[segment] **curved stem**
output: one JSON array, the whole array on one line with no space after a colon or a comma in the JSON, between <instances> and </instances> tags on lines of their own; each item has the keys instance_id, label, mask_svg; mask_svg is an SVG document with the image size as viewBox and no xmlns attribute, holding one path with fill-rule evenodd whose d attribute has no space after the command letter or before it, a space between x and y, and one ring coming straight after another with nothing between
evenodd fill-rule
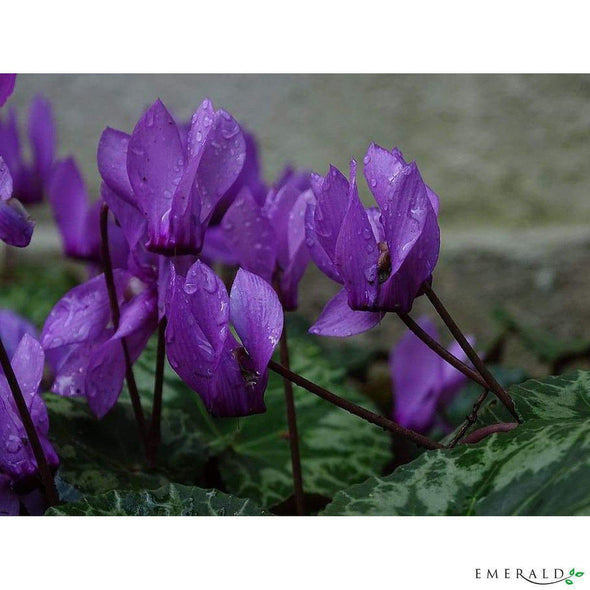
<instances>
[{"instance_id":1,"label":"curved stem","mask_svg":"<svg viewBox=\"0 0 590 590\"><path fill-rule=\"evenodd\" d=\"M464 363L457 358L427 333L407 314L398 313L399 317L410 330L431 349L447 362L477 384L487 389L490 388L488 384L480 374Z\"/></svg>"},{"instance_id":2,"label":"curved stem","mask_svg":"<svg viewBox=\"0 0 590 590\"><path fill-rule=\"evenodd\" d=\"M438 449L445 448L440 444L414 431L407 429L392 421L380 415L370 411L350 401L340 397L271 360L268 365L270 369L299 386L329 402L382 428L411 441L417 445L429 449Z\"/></svg>"},{"instance_id":3,"label":"curved stem","mask_svg":"<svg viewBox=\"0 0 590 590\"><path fill-rule=\"evenodd\" d=\"M295 501L297 513L300 516L305 514L305 506L300 452L296 413L292 384L288 378L283 377L284 391L286 404L290 447ZM290 365L286 323L285 321L280 340L280 354L281 364L288 370L290 370Z\"/></svg>"},{"instance_id":4,"label":"curved stem","mask_svg":"<svg viewBox=\"0 0 590 590\"><path fill-rule=\"evenodd\" d=\"M109 209L106 203L102 205L100 218L101 250L104 268L105 280L110 303L112 319L115 331L118 329L120 321L120 312L114 279L108 239L108 217ZM131 359L126 340L122 337L121 344L123 350L126 369L126 380L137 425L140 432L140 437L145 448L146 442L146 430L145 419L138 390L133 371Z\"/></svg>"},{"instance_id":5,"label":"curved stem","mask_svg":"<svg viewBox=\"0 0 590 590\"><path fill-rule=\"evenodd\" d=\"M148 458L151 465L155 465L159 445L161 438L161 418L164 368L165 364L165 333L167 321L163 316L158 325L157 348L154 388L153 404L150 428L148 436Z\"/></svg>"},{"instance_id":6,"label":"curved stem","mask_svg":"<svg viewBox=\"0 0 590 590\"><path fill-rule=\"evenodd\" d=\"M474 444L479 442L492 434L497 433L508 432L518 427L519 423L496 423L479 429L472 432L462 440L462 444Z\"/></svg>"},{"instance_id":7,"label":"curved stem","mask_svg":"<svg viewBox=\"0 0 590 590\"><path fill-rule=\"evenodd\" d=\"M489 387L505 406L512 416L520 423L521 420L516 412L512 399L498 382L467 340L463 333L455 322L430 285L426 284L424 287L424 292L448 328L471 362L487 383Z\"/></svg>"},{"instance_id":8,"label":"curved stem","mask_svg":"<svg viewBox=\"0 0 590 590\"><path fill-rule=\"evenodd\" d=\"M39 474L44 488L47 500L50 506L57 505L59 502L58 494L55 485L54 479L48 464L40 441L19 384L14 372L9 358L3 343L0 338L0 363L7 381L11 390L14 401L18 411L39 470Z\"/></svg>"}]
</instances>

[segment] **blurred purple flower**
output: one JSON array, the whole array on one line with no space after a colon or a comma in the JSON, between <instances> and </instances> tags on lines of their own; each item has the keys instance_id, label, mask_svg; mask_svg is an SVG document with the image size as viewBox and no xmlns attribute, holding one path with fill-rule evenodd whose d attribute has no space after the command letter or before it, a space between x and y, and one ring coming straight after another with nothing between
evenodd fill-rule
<instances>
[{"instance_id":1,"label":"blurred purple flower","mask_svg":"<svg viewBox=\"0 0 590 590\"><path fill-rule=\"evenodd\" d=\"M13 92L15 87L16 78L16 74L0 74L0 107L2 107Z\"/></svg>"},{"instance_id":2,"label":"blurred purple flower","mask_svg":"<svg viewBox=\"0 0 590 590\"><path fill-rule=\"evenodd\" d=\"M296 173L292 172L282 177L277 186L270 190L262 203L257 199L248 187L243 187L223 218L222 227L227 246L241 267L260 276L272 284L275 277L279 277L280 297L285 310L297 309L297 288L310 258L308 249L305 243L305 233L304 216L307 203L312 196L310 192L309 173L301 172Z\"/></svg>"},{"instance_id":3,"label":"blurred purple flower","mask_svg":"<svg viewBox=\"0 0 590 590\"><path fill-rule=\"evenodd\" d=\"M48 187L48 197L58 229L61 235L65 255L72 258L89 262L99 265L101 261L100 213L101 201L91 202L83 179L74 158L68 158L57 163L54 167ZM121 228L112 220L109 225L109 242L111 255L114 268L126 268L129 250Z\"/></svg>"},{"instance_id":4,"label":"blurred purple flower","mask_svg":"<svg viewBox=\"0 0 590 590\"><path fill-rule=\"evenodd\" d=\"M13 183L11 175L7 166L0 155L0 240L12 246L21 247L25 247L30 243L33 231L35 225L20 202L12 196L13 192Z\"/></svg>"},{"instance_id":5,"label":"blurred purple flower","mask_svg":"<svg viewBox=\"0 0 590 590\"><path fill-rule=\"evenodd\" d=\"M379 323L385 311L408 312L424 283L430 280L438 258L440 239L437 217L438 209L438 198L423 181L415 163L407 164L399 150L394 149L390 152L372 143L364 159L364 175L379 207L365 209L360 201L356 184L356 162L351 160L349 181L336 168L331 167L326 177L312 175L312 186L315 202L309 204L306 213L306 241L314 261L321 270L344 287L326 306L315 325L310 329L311 333L327 336L348 336L365 331Z\"/></svg>"},{"instance_id":6,"label":"blurred purple flower","mask_svg":"<svg viewBox=\"0 0 590 590\"><path fill-rule=\"evenodd\" d=\"M389 361L394 393L394 404L393 419L401 425L423 433L428 432L433 425L439 408L443 408L451 403L459 389L467 382L467 377L447 363L410 331L407 331L396 346L392 348ZM438 340L438 333L434 321L422 316L417 323L433 338ZM457 343L453 342L448 348L450 352L465 363L466 356ZM468 337L468 341L473 345L474 337Z\"/></svg>"},{"instance_id":7,"label":"blurred purple flower","mask_svg":"<svg viewBox=\"0 0 590 590\"><path fill-rule=\"evenodd\" d=\"M120 339L125 338L128 345L132 363L136 360L144 349L157 324L158 318L158 300L155 285L147 287L129 273L119 269L113 272L121 315L120 323L116 333L112 325L110 305L104 275L99 275L68 292L54 307L46 320L41 336L41 343L55 371L56 375L51 391L66 397L86 397L90 408L97 417L102 418L115 404L122 390L126 367Z\"/></svg>"},{"instance_id":8,"label":"blurred purple flower","mask_svg":"<svg viewBox=\"0 0 590 590\"><path fill-rule=\"evenodd\" d=\"M190 129L184 143L177 124L159 99L141 117L131 135L108 128L102 134L97 153L99 170L108 189L141 213L147 223L147 249L162 255L199 254L203 244L204 232L219 202L238 178L243 168L246 152L244 136L238 124L230 114L220 109L216 111L209 100L205 100L193 116Z\"/></svg>"},{"instance_id":9,"label":"blurred purple flower","mask_svg":"<svg viewBox=\"0 0 590 590\"><path fill-rule=\"evenodd\" d=\"M18 345L26 333L34 338L38 337L36 328L26 319L14 312L8 309L0 309L0 339L3 343L9 357L12 357L15 353Z\"/></svg>"},{"instance_id":10,"label":"blurred purple flower","mask_svg":"<svg viewBox=\"0 0 590 590\"><path fill-rule=\"evenodd\" d=\"M22 391L49 465L54 468L59 464L59 460L48 438L49 420L45 403L38 391L43 373L45 356L39 341L26 333L21 340L11 361L14 372ZM0 473L11 478L13 482L21 482L29 480L36 474L37 465L8 383L4 375L0 375Z\"/></svg>"},{"instance_id":11,"label":"blurred purple flower","mask_svg":"<svg viewBox=\"0 0 590 590\"><path fill-rule=\"evenodd\" d=\"M12 108L4 121L0 119L0 155L6 162L14 181L14 196L27 205L41 202L45 193L49 181L56 150L56 136L51 104L41 96L37 96L33 100L29 109L28 134L32 155L32 162L25 161L18 131L16 113Z\"/></svg>"},{"instance_id":12,"label":"blurred purple flower","mask_svg":"<svg viewBox=\"0 0 590 590\"><path fill-rule=\"evenodd\" d=\"M267 366L280 337L283 326L283 314L277 295L269 284L260 277L242 269L238 271L229 296L221 279L204 263L197 260L183 277L172 264L166 309L168 321L166 333L167 354L172 367L187 384L200 395L209 411L217 417L241 416L265 412L264 395L268 378ZM241 341L236 340L230 329L230 321Z\"/></svg>"}]
</instances>

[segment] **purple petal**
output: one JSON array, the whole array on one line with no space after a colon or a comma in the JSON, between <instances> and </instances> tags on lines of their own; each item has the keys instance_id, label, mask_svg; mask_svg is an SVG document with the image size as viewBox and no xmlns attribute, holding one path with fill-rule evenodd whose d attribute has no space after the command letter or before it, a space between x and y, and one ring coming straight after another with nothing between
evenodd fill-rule
<instances>
[{"instance_id":1,"label":"purple petal","mask_svg":"<svg viewBox=\"0 0 590 590\"><path fill-rule=\"evenodd\" d=\"M130 204L134 202L133 190L131 186L127 169L127 158L129 142L131 136L121 131L107 127L103 132L99 141L97 153L97 162L99 171L106 185L119 196Z\"/></svg>"},{"instance_id":2,"label":"purple petal","mask_svg":"<svg viewBox=\"0 0 590 590\"><path fill-rule=\"evenodd\" d=\"M15 516L19 515L20 507L19 495L13 491L11 478L6 475L0 474L0 516Z\"/></svg>"},{"instance_id":3,"label":"purple petal","mask_svg":"<svg viewBox=\"0 0 590 590\"><path fill-rule=\"evenodd\" d=\"M348 295L346 290L343 289L327 303L317 321L309 330L310 333L321 336L344 337L351 336L365 332L379 324L385 314L378 312L356 311L351 309L348 303Z\"/></svg>"},{"instance_id":4,"label":"purple petal","mask_svg":"<svg viewBox=\"0 0 590 590\"><path fill-rule=\"evenodd\" d=\"M8 201L12 197L13 189L13 182L12 177L8 168L4 160L0 156L0 200L4 201Z\"/></svg>"},{"instance_id":5,"label":"purple petal","mask_svg":"<svg viewBox=\"0 0 590 590\"><path fill-rule=\"evenodd\" d=\"M26 247L30 242L35 224L29 216L20 202L14 198L10 198L7 200L0 200L0 239L11 246L20 247ZM0 158L0 175L3 175L2 168L3 164ZM5 185L0 190L5 193L8 187ZM2 199L5 198L3 193Z\"/></svg>"},{"instance_id":6,"label":"purple petal","mask_svg":"<svg viewBox=\"0 0 590 590\"><path fill-rule=\"evenodd\" d=\"M247 270L257 274L270 282L275 269L277 250L277 242L272 224L262 211L251 194L248 188L243 188L223 218L222 225L228 247L241 266Z\"/></svg>"},{"instance_id":7,"label":"purple petal","mask_svg":"<svg viewBox=\"0 0 590 590\"><path fill-rule=\"evenodd\" d=\"M335 261L340 275L344 280L344 284L349 296L349 304L353 309L366 310L372 308L376 302L378 290L377 269L379 254L376 241L366 212L360 200L355 180L356 164L353 159L351 166L350 192L348 206L338 237L335 255Z\"/></svg>"},{"instance_id":8,"label":"purple petal","mask_svg":"<svg viewBox=\"0 0 590 590\"><path fill-rule=\"evenodd\" d=\"M160 248L166 249L168 240L170 236L169 219L173 196L184 172L185 164L179 132L173 119L159 99L149 108L136 125L129 142L127 157L127 167L130 183L133 188L137 206L147 218L149 240L147 245L149 249L156 251Z\"/></svg>"},{"instance_id":9,"label":"purple petal","mask_svg":"<svg viewBox=\"0 0 590 590\"><path fill-rule=\"evenodd\" d=\"M194 116L189 134L189 157L198 159L199 163L196 177L197 189L201 199L200 222L208 222L215 208L219 201L235 182L243 168L246 152L246 147L243 134L237 121L227 112L221 109L213 113L213 107L209 100L205 100Z\"/></svg>"},{"instance_id":10,"label":"purple petal","mask_svg":"<svg viewBox=\"0 0 590 590\"><path fill-rule=\"evenodd\" d=\"M375 198L381 209L387 209L389 197L389 187L401 170L407 165L402 154L398 149L394 148L391 152L373 143L369 147L364 158L364 174L367 182Z\"/></svg>"},{"instance_id":11,"label":"purple petal","mask_svg":"<svg viewBox=\"0 0 590 590\"><path fill-rule=\"evenodd\" d=\"M257 372L262 374L265 370L282 333L283 325L283 310L274 289L262 278L243 269L238 269L230 294L230 315L232 323L246 350L250 357Z\"/></svg>"},{"instance_id":12,"label":"purple petal","mask_svg":"<svg viewBox=\"0 0 590 590\"><path fill-rule=\"evenodd\" d=\"M451 402L455 394L466 384L468 380L466 376L446 362L443 361L441 371L441 385L442 391L441 396L441 400L445 405ZM467 356L457 342L453 341L451 345L447 348L450 353L470 366L472 366L471 362L467 359ZM472 347L475 343L475 338L468 334L467 339Z\"/></svg>"},{"instance_id":13,"label":"purple petal","mask_svg":"<svg viewBox=\"0 0 590 590\"><path fill-rule=\"evenodd\" d=\"M0 121L0 156L4 159L10 170L13 176L16 176L22 166L22 160L16 114L15 109L10 109L6 121Z\"/></svg>"},{"instance_id":14,"label":"purple petal","mask_svg":"<svg viewBox=\"0 0 590 590\"><path fill-rule=\"evenodd\" d=\"M331 261L335 263L335 254L337 241L350 199L349 183L341 172L331 165L330 169L325 178L314 176L312 184L313 191L317 201L314 216L315 237Z\"/></svg>"},{"instance_id":15,"label":"purple petal","mask_svg":"<svg viewBox=\"0 0 590 590\"><path fill-rule=\"evenodd\" d=\"M230 266L239 264L237 259L228 245L225 232L221 225L208 227L204 238L203 247L200 254L201 259L210 266L217 262Z\"/></svg>"},{"instance_id":16,"label":"purple petal","mask_svg":"<svg viewBox=\"0 0 590 590\"><path fill-rule=\"evenodd\" d=\"M62 347L71 344L90 342L103 334L105 327L111 320L111 311L105 281L105 276L101 274L69 291L54 307L46 320L41 336L41 344L45 350ZM129 280L129 275L121 270L115 270L114 275L115 283L120 305L123 298L123 291Z\"/></svg>"},{"instance_id":17,"label":"purple petal","mask_svg":"<svg viewBox=\"0 0 590 590\"><path fill-rule=\"evenodd\" d=\"M27 334L35 338L37 337L37 330L29 321L10 310L3 308L0 312L0 337L9 357L13 357L18 345L25 334Z\"/></svg>"},{"instance_id":18,"label":"purple petal","mask_svg":"<svg viewBox=\"0 0 590 590\"><path fill-rule=\"evenodd\" d=\"M94 244L89 237L98 232L98 226L95 232L89 232L87 224L90 208L87 191L79 170L72 157L55 165L48 188L48 197L64 246L65 254L72 257L87 258L94 247L98 236L94 235Z\"/></svg>"},{"instance_id":19,"label":"purple petal","mask_svg":"<svg viewBox=\"0 0 590 590\"><path fill-rule=\"evenodd\" d=\"M52 108L50 102L41 96L37 96L33 100L30 107L28 132L33 155L34 168L40 179L45 180L48 178L55 157L56 145L56 133L53 118Z\"/></svg>"},{"instance_id":20,"label":"purple petal","mask_svg":"<svg viewBox=\"0 0 590 590\"><path fill-rule=\"evenodd\" d=\"M426 203L426 217L423 224L421 233L396 273L392 275L381 286L379 297L379 308L388 311L399 311L407 313L411 309L414 299L419 295L422 285L430 280L438 259L440 244L440 234L437 220L433 210L429 203Z\"/></svg>"},{"instance_id":21,"label":"purple petal","mask_svg":"<svg viewBox=\"0 0 590 590\"><path fill-rule=\"evenodd\" d=\"M268 379L268 374L266 370L260 375L253 366L251 359L244 357L242 348L231 334L225 344L218 368L214 375L205 383L203 389L197 390L201 396L209 412L216 417L238 417L265 412L264 395Z\"/></svg>"},{"instance_id":22,"label":"purple petal","mask_svg":"<svg viewBox=\"0 0 590 590\"><path fill-rule=\"evenodd\" d=\"M157 322L158 300L157 290L154 285L139 294L121 307L121 315L118 329L113 338L124 338L147 326L151 326L151 332L155 329Z\"/></svg>"},{"instance_id":23,"label":"purple petal","mask_svg":"<svg viewBox=\"0 0 590 590\"><path fill-rule=\"evenodd\" d=\"M166 305L167 324L166 335L167 353L171 366L188 385L199 393L207 380L213 376L223 351L224 343L229 333L229 298L223 283L212 270L199 260L190 267L186 279L177 273L176 269L171 264L168 293Z\"/></svg>"},{"instance_id":24,"label":"purple petal","mask_svg":"<svg viewBox=\"0 0 590 590\"><path fill-rule=\"evenodd\" d=\"M422 432L427 431L433 422L441 390L441 359L427 346L412 333L408 331L392 351L390 357L390 369L394 387L394 396L395 400L394 419L403 426ZM433 322L426 318L421 318L417 323L432 337L438 339L437 331Z\"/></svg>"},{"instance_id":25,"label":"purple petal","mask_svg":"<svg viewBox=\"0 0 590 590\"><path fill-rule=\"evenodd\" d=\"M430 271L427 276L431 273L438 257L439 241L439 233L437 219L429 198L426 188L415 162L403 167L389 185L387 194L383 197L385 204L381 207L383 224L391 258L391 273L395 274L412 251L419 240L419 246L424 264ZM425 241L420 239L424 235Z\"/></svg>"},{"instance_id":26,"label":"purple petal","mask_svg":"<svg viewBox=\"0 0 590 590\"><path fill-rule=\"evenodd\" d=\"M368 217L375 239L377 243L385 241L385 234L383 226L381 220L381 210L376 207L372 207L365 210Z\"/></svg>"},{"instance_id":27,"label":"purple petal","mask_svg":"<svg viewBox=\"0 0 590 590\"><path fill-rule=\"evenodd\" d=\"M310 253L312 259L318 268L331 279L339 283L343 282L341 277L332 260L327 254L321 245L318 239L315 228L315 215L316 205L315 200L309 199L305 214L305 223L306 245Z\"/></svg>"},{"instance_id":28,"label":"purple petal","mask_svg":"<svg viewBox=\"0 0 590 590\"><path fill-rule=\"evenodd\" d=\"M16 74L0 74L0 107L2 107L13 92L15 87L16 78Z\"/></svg>"},{"instance_id":29,"label":"purple petal","mask_svg":"<svg viewBox=\"0 0 590 590\"><path fill-rule=\"evenodd\" d=\"M306 244L305 235L305 215L309 198L311 196L311 190L309 193L301 192L290 212L287 230L288 256L288 266L283 270L281 278L281 302L285 310L293 310L297 308L297 293L298 285L304 274L310 258L309 250Z\"/></svg>"}]
</instances>

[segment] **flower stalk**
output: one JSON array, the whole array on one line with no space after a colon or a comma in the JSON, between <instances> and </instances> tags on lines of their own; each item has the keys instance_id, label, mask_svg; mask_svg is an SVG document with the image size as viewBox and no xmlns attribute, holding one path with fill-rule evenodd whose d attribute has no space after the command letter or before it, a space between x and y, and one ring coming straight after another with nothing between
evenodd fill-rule
<instances>
[{"instance_id":1,"label":"flower stalk","mask_svg":"<svg viewBox=\"0 0 590 590\"><path fill-rule=\"evenodd\" d=\"M114 330L118 329L120 321L120 312L114 279L112 263L109 246L108 237L108 219L109 209L107 205L103 204L101 209L100 222L101 246L101 251L104 268L105 280L111 308L111 312ZM145 448L146 445L146 426L145 419L138 390L133 371L131 359L128 347L125 338L121 338L121 344L124 355L126 370L126 380L138 429L140 434L140 438Z\"/></svg>"},{"instance_id":2,"label":"flower stalk","mask_svg":"<svg viewBox=\"0 0 590 590\"><path fill-rule=\"evenodd\" d=\"M0 363L10 388L29 442L35 458L48 503L51 507L59 503L59 499L54 480L28 408L4 345L0 338Z\"/></svg>"},{"instance_id":3,"label":"flower stalk","mask_svg":"<svg viewBox=\"0 0 590 590\"><path fill-rule=\"evenodd\" d=\"M162 408L163 378L165 362L165 335L167 320L163 316L158 325L157 348L152 414L147 444L148 460L151 466L155 466L158 449L161 439L161 414Z\"/></svg>"},{"instance_id":4,"label":"flower stalk","mask_svg":"<svg viewBox=\"0 0 590 590\"><path fill-rule=\"evenodd\" d=\"M485 380L489 387L500 400L519 424L521 420L516 412L513 401L504 389L495 378L467 340L464 335L430 285L426 283L423 288L426 295L444 322L473 365Z\"/></svg>"},{"instance_id":5,"label":"flower stalk","mask_svg":"<svg viewBox=\"0 0 590 590\"><path fill-rule=\"evenodd\" d=\"M274 361L270 360L268 365L269 369L288 379L295 384L301 387L323 399L392 433L410 441L421 447L432 450L444 448L443 445L409 429L405 428L383 416L377 414L343 398L338 396L333 393L295 373Z\"/></svg>"}]
</instances>

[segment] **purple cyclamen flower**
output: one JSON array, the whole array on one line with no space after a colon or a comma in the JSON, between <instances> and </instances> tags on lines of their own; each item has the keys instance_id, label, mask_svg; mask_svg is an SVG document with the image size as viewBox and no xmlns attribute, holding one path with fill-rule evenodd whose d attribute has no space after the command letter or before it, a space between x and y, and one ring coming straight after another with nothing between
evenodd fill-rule
<instances>
[{"instance_id":1,"label":"purple cyclamen flower","mask_svg":"<svg viewBox=\"0 0 590 590\"><path fill-rule=\"evenodd\" d=\"M243 187L223 218L222 227L227 245L241 267L262 277L272 285L276 276L279 280L280 296L285 310L297 309L297 287L304 273L310 258L308 249L305 242L305 231L304 216L308 201L312 196L310 191L309 174L304 172L296 173L292 171L282 177L277 186L270 190L262 203L257 199L248 187Z\"/></svg>"},{"instance_id":2,"label":"purple cyclamen flower","mask_svg":"<svg viewBox=\"0 0 590 590\"><path fill-rule=\"evenodd\" d=\"M260 277L242 269L238 271L229 296L221 279L204 263L196 261L183 277L172 264L167 306L167 318L166 341L168 358L172 367L187 384L201 396L209 412L220 417L248 415L265 411L264 394L268 378L268 363L279 340L283 326L283 314L279 300L272 287ZM230 322L240 340L236 339L230 329Z\"/></svg>"},{"instance_id":3,"label":"purple cyclamen flower","mask_svg":"<svg viewBox=\"0 0 590 590\"><path fill-rule=\"evenodd\" d=\"M21 203L17 199L13 197L13 184L12 177L8 167L0 155L0 240L12 246L21 247L25 247L30 243L35 223L30 218Z\"/></svg>"},{"instance_id":4,"label":"purple cyclamen flower","mask_svg":"<svg viewBox=\"0 0 590 590\"><path fill-rule=\"evenodd\" d=\"M158 299L154 285L147 287L126 271L118 269L113 272L121 315L120 323L116 333L112 325L110 305L104 275L99 275L69 291L54 307L47 318L41 336L41 342L55 371L56 375L51 391L66 397L86 397L90 408L97 417L101 418L114 406L122 390L126 368L121 339L126 339L132 362L136 360L144 349L157 324L158 318Z\"/></svg>"},{"instance_id":5,"label":"purple cyclamen flower","mask_svg":"<svg viewBox=\"0 0 590 590\"><path fill-rule=\"evenodd\" d=\"M65 255L72 258L89 262L98 265L101 261L100 213L101 201L91 202L88 193L87 189L76 162L72 157L57 163L54 167L48 187L48 197L58 229L61 235ZM126 268L129 251L125 238L121 229L113 220L109 222L109 244L114 268Z\"/></svg>"},{"instance_id":6,"label":"purple cyclamen flower","mask_svg":"<svg viewBox=\"0 0 590 590\"><path fill-rule=\"evenodd\" d=\"M0 309L0 339L3 343L9 357L12 357L16 351L18 345L21 341L25 334L37 339L37 330L33 324L18 314L8 309Z\"/></svg>"},{"instance_id":7,"label":"purple cyclamen flower","mask_svg":"<svg viewBox=\"0 0 590 590\"><path fill-rule=\"evenodd\" d=\"M243 168L246 149L243 133L234 118L224 110L215 110L210 100L205 100L193 116L186 141L183 142L178 126L159 99L141 117L131 135L108 128L102 134L98 149L98 166L103 179L108 188L141 212L147 223L147 250L165 255L196 254L201 250L205 230L220 200L235 182Z\"/></svg>"},{"instance_id":8,"label":"purple cyclamen flower","mask_svg":"<svg viewBox=\"0 0 590 590\"><path fill-rule=\"evenodd\" d=\"M407 331L396 346L391 349L389 364L393 383L394 403L393 419L403 426L424 433L433 426L438 409L446 406L451 402L458 391L467 381L466 377L436 354L411 331ZM424 316L416 322L433 338L438 340L438 334L434 322ZM449 352L461 360L466 362L466 356L456 341L448 347ZM468 341L473 345L474 341L473 337L468 337Z\"/></svg>"},{"instance_id":9,"label":"purple cyclamen flower","mask_svg":"<svg viewBox=\"0 0 590 590\"><path fill-rule=\"evenodd\" d=\"M13 92L15 87L16 78L16 74L0 74L0 107L2 107Z\"/></svg>"},{"instance_id":10,"label":"purple cyclamen flower","mask_svg":"<svg viewBox=\"0 0 590 590\"><path fill-rule=\"evenodd\" d=\"M28 122L28 135L32 156L31 163L24 159L21 142L18 131L16 114L14 110L10 110L5 120L0 120L0 155L5 161L13 178L14 186L14 196L27 205L41 202L45 193L51 172L56 150L56 135L51 106L49 102L38 95L31 103Z\"/></svg>"},{"instance_id":11,"label":"purple cyclamen flower","mask_svg":"<svg viewBox=\"0 0 590 590\"><path fill-rule=\"evenodd\" d=\"M45 403L38 390L43 374L45 355L39 342L29 334L25 334L12 357L11 363L37 432L44 452L50 467L57 467L59 460L48 438L49 426L48 412ZM11 478L13 482L25 482L37 473L37 465L8 383L4 375L0 375L0 473Z\"/></svg>"},{"instance_id":12,"label":"purple cyclamen flower","mask_svg":"<svg viewBox=\"0 0 590 590\"><path fill-rule=\"evenodd\" d=\"M321 270L344 287L326 306L316 324L310 329L311 333L327 336L348 336L365 331L378 324L386 311L409 312L424 283L430 280L438 258L440 239L437 217L438 209L438 198L425 184L415 163L407 164L399 150L388 151L372 143L364 159L364 175L379 207L365 209L360 201L356 184L356 161L351 161L349 181L336 168L331 167L326 177L312 175L312 187L316 202L309 204L306 213L306 240L313 259Z\"/></svg>"}]
</instances>

